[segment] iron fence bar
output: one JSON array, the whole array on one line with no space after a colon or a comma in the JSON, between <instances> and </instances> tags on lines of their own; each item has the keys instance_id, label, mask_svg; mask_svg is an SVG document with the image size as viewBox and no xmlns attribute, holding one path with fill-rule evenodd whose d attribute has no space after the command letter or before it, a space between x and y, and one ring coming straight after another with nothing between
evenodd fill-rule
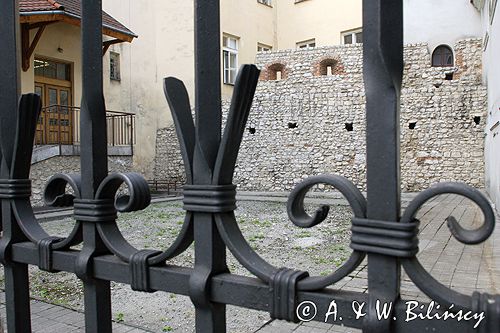
<instances>
[{"instance_id":1,"label":"iron fence bar","mask_svg":"<svg viewBox=\"0 0 500 333\"><path fill-rule=\"evenodd\" d=\"M364 32L363 57L366 98L367 144L367 218L372 220L391 221L399 221L400 213L400 143L399 122L400 94L403 65L403 0L363 0L363 22ZM392 316L387 320L381 320L377 317L375 308L377 300L384 303L394 302L399 296L400 288L400 263L396 257L368 253L368 284L369 294L368 315L364 318L363 333L380 333L393 332L392 323L394 322Z\"/></svg>"},{"instance_id":2,"label":"iron fence bar","mask_svg":"<svg viewBox=\"0 0 500 333\"><path fill-rule=\"evenodd\" d=\"M111 128L112 126L111 138L112 146L115 146L115 116L112 116L111 119Z\"/></svg>"},{"instance_id":3,"label":"iron fence bar","mask_svg":"<svg viewBox=\"0 0 500 333\"><path fill-rule=\"evenodd\" d=\"M130 131L129 136L130 134L129 143L131 151L132 156L133 155L134 143L134 116L132 115L130 115Z\"/></svg>"},{"instance_id":4,"label":"iron fence bar","mask_svg":"<svg viewBox=\"0 0 500 333\"><path fill-rule=\"evenodd\" d=\"M125 132L126 133L123 129L123 126L125 126L125 118L121 117L119 117L119 122L118 131L120 134L120 141L119 139L120 144L123 144L127 140L125 136Z\"/></svg>"},{"instance_id":5,"label":"iron fence bar","mask_svg":"<svg viewBox=\"0 0 500 333\"><path fill-rule=\"evenodd\" d=\"M116 140L118 144L125 142L123 135L123 131L121 130L123 123L123 118L121 117L117 117L117 119L118 127L116 132L117 134L117 138Z\"/></svg>"},{"instance_id":6,"label":"iron fence bar","mask_svg":"<svg viewBox=\"0 0 500 333\"><path fill-rule=\"evenodd\" d=\"M80 119L81 145L81 174L82 178L81 191L81 198L91 203L94 199L98 186L108 174L107 153L106 111L104 103L102 77L103 79L102 56L102 0L87 0L82 2L82 98ZM83 230L83 247L75 263L77 276L83 280L84 286L84 296L86 332L91 333L103 333L112 331L110 285L108 281L93 278L91 273L93 257L107 252L97 229L96 223L88 221L81 221Z\"/></svg>"},{"instance_id":7,"label":"iron fence bar","mask_svg":"<svg viewBox=\"0 0 500 333\"><path fill-rule=\"evenodd\" d=\"M4 1L2 5L2 17L0 21L0 36L2 40L0 50L0 115L1 119L0 128L0 141L1 149L0 158L1 164L0 175L2 180L10 179L13 172L11 168L14 149L14 138L16 134L16 127L11 125L16 123L18 114L21 79L20 74L20 60L19 4L18 0ZM12 244L25 239L24 235L16 223L10 207L10 200L4 198L1 202L2 227L3 233L0 245L2 261L4 266L5 292L7 323L8 332L31 333L28 269L25 263L18 263L9 258Z\"/></svg>"},{"instance_id":8,"label":"iron fence bar","mask_svg":"<svg viewBox=\"0 0 500 333\"><path fill-rule=\"evenodd\" d=\"M62 148L62 141L61 122L61 110L60 106L55 106L57 117L57 137L57 141L59 145L59 151L61 154Z\"/></svg>"},{"instance_id":9,"label":"iron fence bar","mask_svg":"<svg viewBox=\"0 0 500 333\"><path fill-rule=\"evenodd\" d=\"M80 137L79 133L80 121L80 110L78 109L79 110L74 110L73 115L73 126L72 130L73 134L73 144L80 144Z\"/></svg>"},{"instance_id":10,"label":"iron fence bar","mask_svg":"<svg viewBox=\"0 0 500 333\"><path fill-rule=\"evenodd\" d=\"M266 283L257 278L228 274L220 274L212 277L209 287L211 301L261 311L268 311L269 301L272 293ZM361 303L368 301L368 295L364 293L329 289L324 289L316 291L299 291L297 295L299 302L306 301L313 301L317 306L317 315L314 320L323 323L327 312L332 300L336 301L338 314L343 314L342 324L349 327L360 328L363 322L352 315L352 300L356 300ZM190 291L189 278L193 273L193 268L168 265L169 266L151 267L150 272L151 287L157 290L188 296ZM445 320L415 320L407 322L399 319L395 324L394 331L408 333L420 333L424 330L431 332L441 332L470 333L473 324L462 321ZM126 284L130 282L131 276L128 263L118 260L112 256L100 256L95 258L93 276L99 279L113 281ZM38 253L35 245L30 242L13 244L13 260L37 266L38 258ZM53 269L75 273L74 263L78 255L78 251L54 251ZM395 304L395 315L403 320L406 316L406 309L405 300L398 300ZM425 310L414 309L415 313L425 313ZM419 302L427 308L429 303Z\"/></svg>"},{"instance_id":11,"label":"iron fence bar","mask_svg":"<svg viewBox=\"0 0 500 333\"><path fill-rule=\"evenodd\" d=\"M77 111L73 110L71 109L73 108L68 108L68 112L72 113L71 114L70 118L71 118L70 134L69 136L70 144L72 144L72 146L75 142L74 128L76 127L75 121L76 117L75 116Z\"/></svg>"},{"instance_id":12,"label":"iron fence bar","mask_svg":"<svg viewBox=\"0 0 500 333\"><path fill-rule=\"evenodd\" d=\"M220 5L219 0L194 0L195 34L195 73L196 145L193 160L193 183L200 185L211 185L213 172L221 136L221 124L220 51ZM194 218L195 260L194 271L190 278L190 297L195 306L196 332L215 333L222 333L226 331L226 304L211 302L210 297L209 283L212 275L228 271L226 264L226 251L225 246L217 230L213 214L201 212L196 212Z\"/></svg>"}]
</instances>

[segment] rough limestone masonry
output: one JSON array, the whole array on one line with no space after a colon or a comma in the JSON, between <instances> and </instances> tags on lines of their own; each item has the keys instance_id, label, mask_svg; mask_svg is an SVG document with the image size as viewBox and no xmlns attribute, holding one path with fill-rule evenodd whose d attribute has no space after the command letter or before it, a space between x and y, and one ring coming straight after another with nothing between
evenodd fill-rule
<instances>
[{"instance_id":1,"label":"rough limestone masonry","mask_svg":"<svg viewBox=\"0 0 500 333\"><path fill-rule=\"evenodd\" d=\"M240 190L273 191L288 191L304 178L322 173L339 174L349 178L361 189L366 188L365 99L362 71L362 45L343 45L302 50L291 50L259 53L256 62L262 71L240 152L234 182ZM484 130L487 105L487 91L482 82L482 42L478 39L459 40L454 47L455 67L432 67L427 44L413 44L405 46L404 55L405 62L401 104L401 178L403 191L418 191L440 181L460 181L480 188L484 186ZM183 182L185 176L174 126L170 126L157 131L155 178L175 182ZM223 110L226 114L230 103L223 102Z\"/></svg>"}]
</instances>

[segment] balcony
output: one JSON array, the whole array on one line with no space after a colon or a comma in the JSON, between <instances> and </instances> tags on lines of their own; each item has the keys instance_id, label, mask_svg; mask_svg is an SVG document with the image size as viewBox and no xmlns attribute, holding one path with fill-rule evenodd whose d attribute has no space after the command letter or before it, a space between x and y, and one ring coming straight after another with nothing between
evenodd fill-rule
<instances>
[{"instance_id":1,"label":"balcony","mask_svg":"<svg viewBox=\"0 0 500 333\"><path fill-rule=\"evenodd\" d=\"M41 113L38 120L34 145L35 149L32 164L50 157L60 155L80 155L80 108L61 105L52 105L42 109ZM108 155L117 156L129 156L133 155L133 147L135 143L135 115L131 113L112 111L106 111Z\"/></svg>"}]
</instances>

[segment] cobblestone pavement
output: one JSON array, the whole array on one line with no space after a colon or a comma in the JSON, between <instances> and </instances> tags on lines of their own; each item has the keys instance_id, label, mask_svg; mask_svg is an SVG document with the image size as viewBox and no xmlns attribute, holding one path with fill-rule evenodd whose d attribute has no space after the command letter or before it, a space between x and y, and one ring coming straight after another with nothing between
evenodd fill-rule
<instances>
[{"instance_id":1,"label":"cobblestone pavement","mask_svg":"<svg viewBox=\"0 0 500 333\"><path fill-rule=\"evenodd\" d=\"M85 332L84 318L84 314L64 307L50 304L36 300L32 300L31 303L32 325L32 331L38 333L56 333ZM143 329L119 323L113 323L113 332L118 333L135 333L152 332ZM4 332L7 332L5 320L5 296L4 292L0 292L0 311Z\"/></svg>"},{"instance_id":2,"label":"cobblestone pavement","mask_svg":"<svg viewBox=\"0 0 500 333\"><path fill-rule=\"evenodd\" d=\"M443 284L457 291L470 295L474 290L496 294L500 293L500 229L497 224L495 232L485 243L472 246L465 246L453 238L446 225L445 219L451 215L457 218L458 222L465 228L476 228L482 224L482 214L478 207L470 201L456 195L441 195L422 207L418 215L421 222L419 237L420 241L420 251L418 258L427 271L435 278ZM306 322L295 324L275 320L270 322L257 332L262 333L307 333L342 332L357 333L361 330L331 325L320 322ZM342 290L367 292L367 270L366 260L358 269L338 283L335 287ZM401 286L402 298L408 300L429 301L428 297L421 292L409 279L403 272Z\"/></svg>"},{"instance_id":3,"label":"cobblestone pavement","mask_svg":"<svg viewBox=\"0 0 500 333\"><path fill-rule=\"evenodd\" d=\"M473 228L479 226L482 222L482 214L475 205L466 199L451 194L441 196L426 204L420 211L418 217L421 221L420 236L420 252L418 257L423 266L440 282L457 291L470 294L475 290L492 293L500 293L500 228L497 227L495 232L489 240L483 244L472 246L465 246L454 239L446 226L445 218L451 215L455 216L464 228ZM63 307L32 300L32 323L34 332L84 332L84 317L82 313ZM284 333L295 332L300 333L347 332L356 333L362 331L354 329L326 324L319 322L311 322L295 324L279 321L272 321L257 331L261 333ZM367 282L366 261L359 268L332 288L351 291L367 292ZM428 301L429 299L413 285L407 276L403 272L401 287L402 299ZM140 328L113 322L113 332L152 332ZM0 292L0 313L5 326L5 297L3 292ZM409 200L403 200L404 204Z\"/></svg>"}]
</instances>

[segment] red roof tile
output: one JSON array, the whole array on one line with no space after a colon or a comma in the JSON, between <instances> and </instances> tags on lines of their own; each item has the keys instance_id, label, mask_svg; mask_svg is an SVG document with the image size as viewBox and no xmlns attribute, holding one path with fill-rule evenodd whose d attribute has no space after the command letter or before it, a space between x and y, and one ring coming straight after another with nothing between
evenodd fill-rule
<instances>
[{"instance_id":1,"label":"red roof tile","mask_svg":"<svg viewBox=\"0 0 500 333\"><path fill-rule=\"evenodd\" d=\"M55 11L61 11L65 14L71 16L81 19L81 0L19 0L19 6L21 15L28 12ZM102 15L103 26L126 34L134 37L138 37L134 33L118 21L105 12L103 10Z\"/></svg>"},{"instance_id":2,"label":"red roof tile","mask_svg":"<svg viewBox=\"0 0 500 333\"><path fill-rule=\"evenodd\" d=\"M20 10L20 12L42 11L58 10L58 7L54 1L42 0L20 0L19 4Z\"/></svg>"}]
</instances>

